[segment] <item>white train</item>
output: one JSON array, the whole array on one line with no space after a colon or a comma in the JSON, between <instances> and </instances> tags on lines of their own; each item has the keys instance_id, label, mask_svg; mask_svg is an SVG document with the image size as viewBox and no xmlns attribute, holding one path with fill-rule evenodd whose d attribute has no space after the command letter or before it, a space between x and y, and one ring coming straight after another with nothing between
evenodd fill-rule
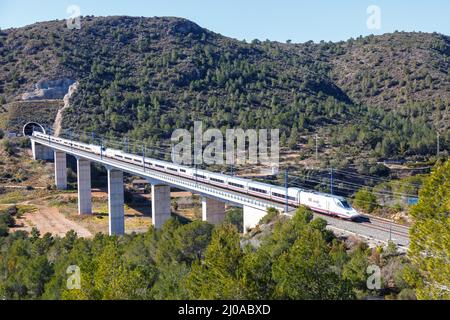
<instances>
[{"instance_id":1,"label":"white train","mask_svg":"<svg viewBox=\"0 0 450 320\"><path fill-rule=\"evenodd\" d=\"M298 188L288 188L286 193L286 188L240 178L179 165L168 162L131 154L118 150L109 148L103 149L99 146L72 141L43 134L39 132L33 132L33 136L62 144L74 148L94 153L109 158L129 163L151 169L188 178L193 180L252 195L260 198L273 200L285 204L287 195L288 204L296 206L305 205L314 211L350 220L354 220L361 216L359 213L349 205L345 198L328 194L305 190Z\"/></svg>"}]
</instances>

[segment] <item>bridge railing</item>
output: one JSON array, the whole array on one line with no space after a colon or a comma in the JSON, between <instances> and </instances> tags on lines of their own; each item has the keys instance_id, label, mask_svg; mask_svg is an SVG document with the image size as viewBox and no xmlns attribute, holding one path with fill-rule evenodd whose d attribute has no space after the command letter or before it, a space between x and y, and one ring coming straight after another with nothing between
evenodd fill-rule
<instances>
[{"instance_id":1,"label":"bridge railing","mask_svg":"<svg viewBox=\"0 0 450 320\"><path fill-rule=\"evenodd\" d=\"M280 207L265 201L253 199L247 196L243 196L228 192L220 190L219 189L194 182L189 182L183 179L179 179L171 176L164 175L163 173L155 172L149 172L149 169L145 169L144 172L156 177L164 181L168 181L177 184L186 186L190 189L196 190L200 190L223 199L228 199L228 201L257 206L263 208Z\"/></svg>"}]
</instances>

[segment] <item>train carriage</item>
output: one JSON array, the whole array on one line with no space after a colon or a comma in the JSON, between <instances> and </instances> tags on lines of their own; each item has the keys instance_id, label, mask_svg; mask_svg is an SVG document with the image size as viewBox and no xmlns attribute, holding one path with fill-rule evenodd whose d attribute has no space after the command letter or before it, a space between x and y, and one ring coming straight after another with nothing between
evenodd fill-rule
<instances>
[{"instance_id":1,"label":"train carriage","mask_svg":"<svg viewBox=\"0 0 450 320\"><path fill-rule=\"evenodd\" d=\"M249 181L247 184L248 192L248 194L256 195L257 196L270 198L271 190L271 185L258 182Z\"/></svg>"},{"instance_id":2,"label":"train carriage","mask_svg":"<svg viewBox=\"0 0 450 320\"><path fill-rule=\"evenodd\" d=\"M227 187L230 189L240 191L247 191L247 187L248 181L244 179L235 177L228 177L227 182Z\"/></svg>"},{"instance_id":3,"label":"train carriage","mask_svg":"<svg viewBox=\"0 0 450 320\"><path fill-rule=\"evenodd\" d=\"M286 188L277 186L271 186L271 191L270 198L276 201L286 201ZM302 189L296 188L288 188L288 195L287 193L288 199L288 203L291 204L298 205L299 201L299 194L301 190Z\"/></svg>"}]
</instances>

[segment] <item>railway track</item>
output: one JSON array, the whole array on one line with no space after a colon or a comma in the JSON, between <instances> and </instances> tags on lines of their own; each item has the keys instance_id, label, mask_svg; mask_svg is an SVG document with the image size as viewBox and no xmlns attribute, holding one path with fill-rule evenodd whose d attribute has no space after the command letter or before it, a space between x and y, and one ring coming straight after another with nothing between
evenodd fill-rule
<instances>
[{"instance_id":1,"label":"railway track","mask_svg":"<svg viewBox=\"0 0 450 320\"><path fill-rule=\"evenodd\" d=\"M389 220L377 217L365 215L358 221L351 221L345 220L324 214L315 212L315 216L325 219L331 227L339 230L345 233L346 232L364 237L364 238L377 240L386 243L391 240L398 245L405 248L409 246L409 227L395 223Z\"/></svg>"}]
</instances>

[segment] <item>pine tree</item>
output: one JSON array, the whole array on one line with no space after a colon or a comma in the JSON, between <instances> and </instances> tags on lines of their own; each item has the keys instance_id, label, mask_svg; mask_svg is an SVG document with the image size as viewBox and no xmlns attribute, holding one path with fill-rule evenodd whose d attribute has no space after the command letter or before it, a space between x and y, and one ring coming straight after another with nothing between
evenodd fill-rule
<instances>
[{"instance_id":1,"label":"pine tree","mask_svg":"<svg viewBox=\"0 0 450 320\"><path fill-rule=\"evenodd\" d=\"M411 214L414 219L414 224L410 232L411 243L410 244L409 256L412 262L414 269L410 270L407 278L408 282L416 287L416 294L419 299L450 299L450 182L450 159L446 163L437 165L419 193L419 203L411 209Z\"/></svg>"}]
</instances>

